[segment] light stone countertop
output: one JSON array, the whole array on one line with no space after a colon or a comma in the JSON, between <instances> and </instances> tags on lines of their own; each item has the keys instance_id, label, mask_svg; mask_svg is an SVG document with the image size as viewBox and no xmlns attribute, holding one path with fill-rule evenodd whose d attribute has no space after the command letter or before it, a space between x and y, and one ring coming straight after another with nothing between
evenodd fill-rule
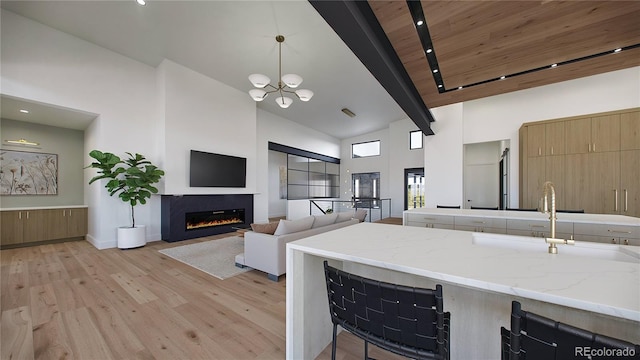
<instances>
[{"instance_id":1,"label":"light stone countertop","mask_svg":"<svg viewBox=\"0 0 640 360\"><path fill-rule=\"evenodd\" d=\"M31 207L27 207L5 208L0 208L0 211L20 211L37 210L58 209L63 209L84 208L88 208L88 206L86 205L68 205L66 206L53 206Z\"/></svg>"},{"instance_id":2,"label":"light stone countertop","mask_svg":"<svg viewBox=\"0 0 640 360\"><path fill-rule=\"evenodd\" d=\"M558 245L559 254L554 255L547 253L544 239L482 233L370 223L366 222L288 243L287 248L323 257L369 265L439 280L478 290L507 294L556 304L640 322L640 252L637 247L603 244L582 243L587 246L615 251L619 250L637 256L630 261L618 261L571 255L567 245ZM504 239L540 242L540 250L487 246L474 243L474 236L500 237Z\"/></svg>"},{"instance_id":3,"label":"light stone countertop","mask_svg":"<svg viewBox=\"0 0 640 360\"><path fill-rule=\"evenodd\" d=\"M521 220L534 220L549 221L549 214L545 214L540 212L528 211L496 210L464 209L423 208L417 208L404 211L404 214L446 215L451 216L459 216ZM588 223L598 224L621 225L636 226L640 227L640 218L628 216L607 214L566 213L556 212L557 222Z\"/></svg>"},{"instance_id":4,"label":"light stone countertop","mask_svg":"<svg viewBox=\"0 0 640 360\"><path fill-rule=\"evenodd\" d=\"M549 214L545 214L535 211L492 210L464 209L452 209L416 208L418 209L405 210L404 214L444 215L455 216L462 216L503 219L520 220L532 220L549 221ZM629 216L605 214L592 214L564 213L558 212L556 216L558 222L586 223L593 224L622 225L640 226L640 218Z\"/></svg>"}]
</instances>

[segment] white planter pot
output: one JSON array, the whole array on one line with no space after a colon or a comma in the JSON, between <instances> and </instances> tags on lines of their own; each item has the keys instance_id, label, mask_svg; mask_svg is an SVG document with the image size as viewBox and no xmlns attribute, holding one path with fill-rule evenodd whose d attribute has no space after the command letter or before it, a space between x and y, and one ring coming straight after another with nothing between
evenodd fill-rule
<instances>
[{"instance_id":1,"label":"white planter pot","mask_svg":"<svg viewBox=\"0 0 640 360\"><path fill-rule=\"evenodd\" d=\"M117 230L117 240L118 248L123 249L127 249L141 247L146 245L146 229L145 225L137 225L134 227L119 227Z\"/></svg>"}]
</instances>

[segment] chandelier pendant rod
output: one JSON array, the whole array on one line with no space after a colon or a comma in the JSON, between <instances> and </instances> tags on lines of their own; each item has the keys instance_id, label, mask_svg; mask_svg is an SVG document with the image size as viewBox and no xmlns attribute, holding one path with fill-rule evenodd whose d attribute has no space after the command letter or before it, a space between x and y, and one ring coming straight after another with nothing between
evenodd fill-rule
<instances>
[{"instance_id":1,"label":"chandelier pendant rod","mask_svg":"<svg viewBox=\"0 0 640 360\"><path fill-rule=\"evenodd\" d=\"M284 41L284 37L282 35L278 35L276 38L277 43L278 41L279 51L279 64L278 85L278 90L280 94L280 98L281 98L284 105L284 101L283 97L284 97L282 90L283 90L282 79L282 69L281 71L282 65L282 57L281 52L282 42Z\"/></svg>"}]
</instances>

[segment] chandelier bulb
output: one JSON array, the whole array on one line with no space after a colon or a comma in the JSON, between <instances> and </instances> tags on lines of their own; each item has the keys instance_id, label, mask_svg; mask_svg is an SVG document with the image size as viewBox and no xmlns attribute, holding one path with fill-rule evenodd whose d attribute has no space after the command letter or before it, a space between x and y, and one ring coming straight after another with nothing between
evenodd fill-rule
<instances>
[{"instance_id":1,"label":"chandelier bulb","mask_svg":"<svg viewBox=\"0 0 640 360\"><path fill-rule=\"evenodd\" d=\"M278 105L282 108L287 108L291 105L293 101L291 98L287 97L284 97L280 96L282 97L277 97L275 100Z\"/></svg>"}]
</instances>

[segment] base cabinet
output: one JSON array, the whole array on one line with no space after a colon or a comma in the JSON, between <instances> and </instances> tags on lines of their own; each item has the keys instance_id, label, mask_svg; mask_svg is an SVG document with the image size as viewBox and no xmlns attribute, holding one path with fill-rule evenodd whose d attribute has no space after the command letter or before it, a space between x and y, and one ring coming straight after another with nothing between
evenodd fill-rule
<instances>
[{"instance_id":1,"label":"base cabinet","mask_svg":"<svg viewBox=\"0 0 640 360\"><path fill-rule=\"evenodd\" d=\"M4 246L9 245L15 245L70 238L83 237L87 234L87 208L65 208L63 209L13 210L0 212L1 220L1 234L0 245Z\"/></svg>"},{"instance_id":2,"label":"base cabinet","mask_svg":"<svg viewBox=\"0 0 640 360\"><path fill-rule=\"evenodd\" d=\"M44 221L43 210L23 210L19 211L2 211L2 228L0 245L10 245L42 241L46 239L47 235L43 225Z\"/></svg>"}]
</instances>

